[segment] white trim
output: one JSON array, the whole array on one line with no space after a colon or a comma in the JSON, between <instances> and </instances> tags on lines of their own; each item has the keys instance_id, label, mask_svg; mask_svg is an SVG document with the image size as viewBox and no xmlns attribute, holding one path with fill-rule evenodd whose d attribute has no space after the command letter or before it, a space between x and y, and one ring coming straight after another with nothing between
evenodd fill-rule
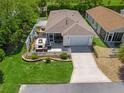
<instances>
[{"instance_id":1,"label":"white trim","mask_svg":"<svg viewBox=\"0 0 124 93\"><path fill-rule=\"evenodd\" d=\"M89 37L87 36L91 37L94 35L63 35L66 37Z\"/></svg>"}]
</instances>

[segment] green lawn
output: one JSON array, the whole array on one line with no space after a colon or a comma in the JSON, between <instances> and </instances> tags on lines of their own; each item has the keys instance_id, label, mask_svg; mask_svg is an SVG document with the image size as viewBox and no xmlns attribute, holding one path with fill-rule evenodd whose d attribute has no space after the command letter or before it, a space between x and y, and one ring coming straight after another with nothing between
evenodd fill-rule
<instances>
[{"instance_id":1,"label":"green lawn","mask_svg":"<svg viewBox=\"0 0 124 93\"><path fill-rule=\"evenodd\" d=\"M93 44L97 46L103 47L107 47L103 41L99 38L94 37L93 40Z\"/></svg>"},{"instance_id":2,"label":"green lawn","mask_svg":"<svg viewBox=\"0 0 124 93\"><path fill-rule=\"evenodd\" d=\"M38 62L30 63L26 62L21 59L21 54L22 54L24 50L23 48L22 52L11 56L6 57L4 61L1 63L0 64L0 71L1 69L4 75L3 76L4 79L3 82L0 86L0 93L18 93L19 85L23 83L54 83L65 83L69 82L71 76L72 70L73 67L71 62L55 62L48 64L42 62ZM2 82L2 78L0 75L0 79Z\"/></svg>"},{"instance_id":3,"label":"green lawn","mask_svg":"<svg viewBox=\"0 0 124 93\"><path fill-rule=\"evenodd\" d=\"M123 0L111 0L110 6L111 5L124 5L124 2L123 4L119 3ZM108 1L110 0L103 0L104 5L108 5Z\"/></svg>"},{"instance_id":4,"label":"green lawn","mask_svg":"<svg viewBox=\"0 0 124 93\"><path fill-rule=\"evenodd\" d=\"M103 4L106 6L107 6L109 1L111 1L109 5L113 5L111 6L116 5L124 5L124 3L121 3L122 0L103 0ZM51 2L47 2L48 5L54 4L58 4L53 2L53 1ZM77 1L72 1L74 2L70 4L74 5L79 3Z\"/></svg>"}]
</instances>

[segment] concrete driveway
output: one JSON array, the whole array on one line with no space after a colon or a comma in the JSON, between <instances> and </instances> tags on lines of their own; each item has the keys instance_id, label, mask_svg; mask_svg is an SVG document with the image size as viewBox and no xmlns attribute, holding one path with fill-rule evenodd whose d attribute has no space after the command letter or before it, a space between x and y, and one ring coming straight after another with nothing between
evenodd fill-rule
<instances>
[{"instance_id":1,"label":"concrete driveway","mask_svg":"<svg viewBox=\"0 0 124 93\"><path fill-rule=\"evenodd\" d=\"M86 47L73 47L71 48L72 52L71 54L72 56L73 64L74 68L71 79L70 83L87 83L102 82L111 82L111 80L106 77L97 66L97 65L91 52L90 48Z\"/></svg>"}]
</instances>

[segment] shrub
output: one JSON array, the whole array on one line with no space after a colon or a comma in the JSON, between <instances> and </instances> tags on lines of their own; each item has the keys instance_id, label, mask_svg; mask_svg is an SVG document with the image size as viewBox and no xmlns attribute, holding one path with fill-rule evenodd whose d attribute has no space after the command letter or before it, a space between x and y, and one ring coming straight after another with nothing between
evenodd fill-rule
<instances>
[{"instance_id":1,"label":"shrub","mask_svg":"<svg viewBox=\"0 0 124 93\"><path fill-rule=\"evenodd\" d=\"M63 52L63 53L60 54L60 58L66 60L68 58L68 54Z\"/></svg>"},{"instance_id":2,"label":"shrub","mask_svg":"<svg viewBox=\"0 0 124 93\"><path fill-rule=\"evenodd\" d=\"M33 59L37 59L38 57L39 56L35 53L32 53L31 59L32 58Z\"/></svg>"},{"instance_id":3,"label":"shrub","mask_svg":"<svg viewBox=\"0 0 124 93\"><path fill-rule=\"evenodd\" d=\"M5 57L5 53L3 49L0 49L0 62L2 62Z\"/></svg>"},{"instance_id":4,"label":"shrub","mask_svg":"<svg viewBox=\"0 0 124 93\"><path fill-rule=\"evenodd\" d=\"M119 49L118 58L119 56L119 58L122 62L123 64L124 62L124 44L122 44Z\"/></svg>"},{"instance_id":5,"label":"shrub","mask_svg":"<svg viewBox=\"0 0 124 93\"><path fill-rule=\"evenodd\" d=\"M45 63L50 63L51 61L50 57L46 57L48 58L45 58Z\"/></svg>"}]
</instances>

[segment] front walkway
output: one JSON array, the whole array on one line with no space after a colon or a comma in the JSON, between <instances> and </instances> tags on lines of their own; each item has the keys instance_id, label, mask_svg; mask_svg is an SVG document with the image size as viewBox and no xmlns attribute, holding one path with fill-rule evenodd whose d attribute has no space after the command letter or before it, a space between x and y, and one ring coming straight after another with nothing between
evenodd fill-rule
<instances>
[{"instance_id":1,"label":"front walkway","mask_svg":"<svg viewBox=\"0 0 124 93\"><path fill-rule=\"evenodd\" d=\"M92 54L90 49L87 47L74 47L70 48L72 49L72 54L71 52L73 63L74 69L72 75L70 83L87 83L102 82L111 82L111 80L106 77L100 70L97 66Z\"/></svg>"}]
</instances>

